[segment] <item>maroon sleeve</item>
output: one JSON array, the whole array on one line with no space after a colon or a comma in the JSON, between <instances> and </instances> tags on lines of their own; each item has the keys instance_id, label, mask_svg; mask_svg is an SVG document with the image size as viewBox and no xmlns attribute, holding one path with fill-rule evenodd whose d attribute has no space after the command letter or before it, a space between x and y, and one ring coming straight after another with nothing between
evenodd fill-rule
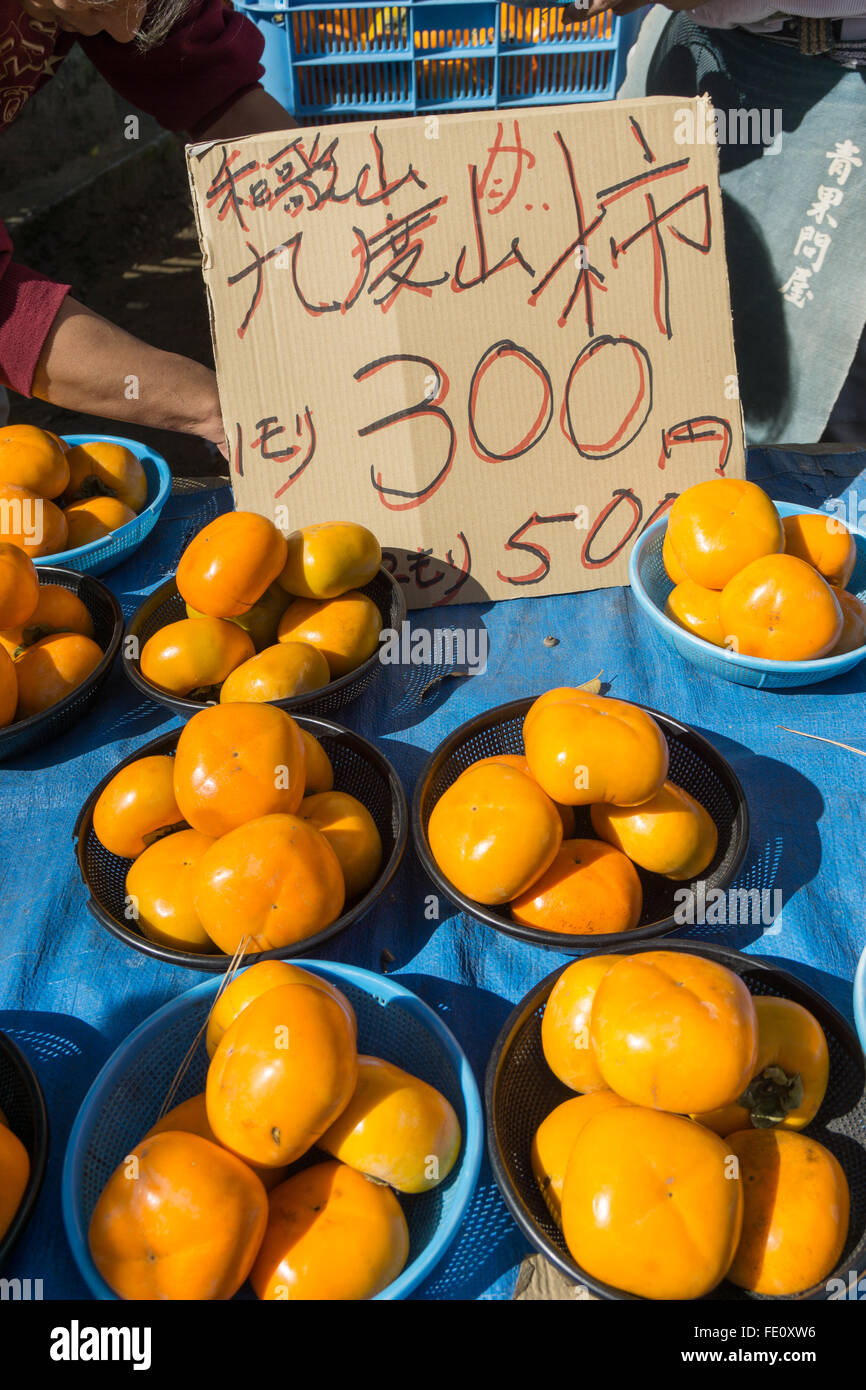
<instances>
[{"instance_id":1,"label":"maroon sleeve","mask_svg":"<svg viewBox=\"0 0 866 1390\"><path fill-rule=\"evenodd\" d=\"M12 243L4 226L0 221L0 381L23 395L29 395L37 362L55 317L71 286L53 283L44 276L12 261Z\"/></svg>"},{"instance_id":2,"label":"maroon sleeve","mask_svg":"<svg viewBox=\"0 0 866 1390\"><path fill-rule=\"evenodd\" d=\"M194 0L187 13L160 45L143 54L132 44L120 44L105 34L80 39L81 46L111 86L127 100L155 117L165 128L196 135L236 99L257 85L264 71L259 61L265 41L251 20L224 5L221 0Z\"/></svg>"}]
</instances>

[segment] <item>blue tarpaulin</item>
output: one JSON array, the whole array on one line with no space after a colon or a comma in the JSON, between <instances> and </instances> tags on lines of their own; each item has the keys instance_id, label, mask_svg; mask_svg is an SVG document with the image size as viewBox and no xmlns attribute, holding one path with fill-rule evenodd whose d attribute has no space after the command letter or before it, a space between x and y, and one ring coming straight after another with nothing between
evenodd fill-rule
<instances>
[{"instance_id":1,"label":"blue tarpaulin","mask_svg":"<svg viewBox=\"0 0 866 1390\"><path fill-rule=\"evenodd\" d=\"M687 665L649 629L627 589L614 588L561 597L527 599L412 615L414 626L484 627L490 639L486 674L442 681L422 699L431 670L387 665L370 691L336 717L378 744L394 764L410 797L419 772L436 745L460 722L501 703L603 674L612 695L648 704L696 727L730 760L746 791L751 815L751 840L739 883L781 892L781 912L769 926L690 927L683 933L773 958L824 994L845 1016L852 1017L852 978L865 936L866 875L861 843L866 762L854 753L784 731L780 725L866 749L866 663L833 682L790 692L763 692L713 680ZM102 1064L132 1029L162 1004L202 980L200 974L150 960L114 938L87 913L71 838L78 810L95 784L125 757L178 722L163 707L140 699L117 667L93 709L67 735L0 768L0 1025L31 1059L46 1096L52 1130L49 1169L37 1210L3 1274L42 1280L45 1299L87 1297L63 1233L59 1181L67 1137L78 1106ZM317 953L395 975L442 1015L466 1051L480 1084L497 1033L515 1002L565 958L517 942L468 919L442 900L440 920L428 920L423 907L431 888L410 847L391 890L366 919ZM486 1163L464 1227L440 1267L414 1297L437 1299L509 1299L527 1245L509 1216ZM851 517L866 509L866 456L752 450L748 475L778 499L819 507L829 498L845 498ZM174 567L189 537L231 502L228 489L174 495L143 550L106 577L127 616Z\"/></svg>"}]
</instances>

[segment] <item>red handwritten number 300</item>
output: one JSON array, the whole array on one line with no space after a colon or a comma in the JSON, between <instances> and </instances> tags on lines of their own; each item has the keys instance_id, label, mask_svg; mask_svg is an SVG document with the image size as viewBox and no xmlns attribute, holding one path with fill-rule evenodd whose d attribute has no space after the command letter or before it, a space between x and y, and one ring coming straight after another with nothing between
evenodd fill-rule
<instances>
[{"instance_id":1,"label":"red handwritten number 300","mask_svg":"<svg viewBox=\"0 0 866 1390\"><path fill-rule=\"evenodd\" d=\"M579 455L592 461L613 457L631 445L645 426L652 407L652 367L646 350L638 343L624 337L599 336L587 343L572 363L563 392L559 420L562 433ZM509 340L500 340L483 353L473 373L468 395L468 424L470 444L477 457L489 462L509 461L525 455L544 438L553 418L553 389L549 372L542 362L527 349ZM396 512L419 507L441 487L451 470L456 452L457 435L453 421L443 406L449 390L449 380L443 369L430 358L411 354L392 354L369 363L353 374L361 383L388 367L414 364L426 367L434 382L423 399L359 428L360 438L414 419L433 417L444 425L448 442L444 461L430 480L413 490L387 485L381 472L371 465L371 483L384 506ZM481 440L476 419L479 391L489 372L505 358L521 363L542 384L542 402L533 422L510 447L497 451ZM590 363L611 357L615 354L625 360L620 376L630 371L636 374L634 393L622 417L610 423L604 440L588 440L580 436L571 397Z\"/></svg>"}]
</instances>

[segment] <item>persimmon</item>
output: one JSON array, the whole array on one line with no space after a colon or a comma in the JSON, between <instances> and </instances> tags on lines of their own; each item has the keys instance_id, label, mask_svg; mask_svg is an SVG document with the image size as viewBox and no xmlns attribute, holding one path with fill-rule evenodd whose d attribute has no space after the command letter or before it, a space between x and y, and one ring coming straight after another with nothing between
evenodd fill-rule
<instances>
[{"instance_id":1,"label":"persimmon","mask_svg":"<svg viewBox=\"0 0 866 1390\"><path fill-rule=\"evenodd\" d=\"M332 1161L313 1165L292 1177L270 1194L267 1229L250 1277L253 1289L260 1300L318 1301L322 1300L357 1301L371 1299L393 1283L405 1265L409 1255L409 1235L406 1219L394 1193L386 1186L374 1182L342 1163Z\"/></svg>"},{"instance_id":2,"label":"persimmon","mask_svg":"<svg viewBox=\"0 0 866 1390\"><path fill-rule=\"evenodd\" d=\"M126 879L126 895L141 933L151 941L181 951L205 953L213 949L213 941L203 926L196 908L197 873L203 858L215 841L193 829L184 829L158 839L141 853L129 868Z\"/></svg>"},{"instance_id":3,"label":"persimmon","mask_svg":"<svg viewBox=\"0 0 866 1390\"><path fill-rule=\"evenodd\" d=\"M579 1133L568 1161L562 1194L562 1228L568 1248L576 1262L593 1277L622 1290L654 1300L697 1299L712 1291L729 1272L743 1225L743 1185L731 1171L728 1144L690 1119L637 1106L609 1108L589 1121Z\"/></svg>"},{"instance_id":4,"label":"persimmon","mask_svg":"<svg viewBox=\"0 0 866 1390\"><path fill-rule=\"evenodd\" d=\"M561 703L549 702L527 717L524 726L526 754L533 777L553 801L573 805L584 805L602 801L631 806L646 801L660 789L667 775L669 755L667 741L657 722L641 708L616 699L588 695L574 696Z\"/></svg>"},{"instance_id":5,"label":"persimmon","mask_svg":"<svg viewBox=\"0 0 866 1390\"><path fill-rule=\"evenodd\" d=\"M137 515L146 506L148 487L144 466L132 451L124 446L106 441L92 441L75 446L68 451L65 458L69 468L69 482L63 494L63 501L67 506L96 497L114 498Z\"/></svg>"},{"instance_id":6,"label":"persimmon","mask_svg":"<svg viewBox=\"0 0 866 1390\"><path fill-rule=\"evenodd\" d=\"M46 637L26 649L14 664L19 690L17 718L23 719L48 709L78 688L97 667L103 659L103 652L96 642L82 635L73 633L61 633Z\"/></svg>"},{"instance_id":7,"label":"persimmon","mask_svg":"<svg viewBox=\"0 0 866 1390\"><path fill-rule=\"evenodd\" d=\"M330 673L326 659L317 649L306 643L298 642L282 642L275 644L246 660L227 677L220 692L221 703L244 701L269 701L292 698L310 693L323 687L330 681Z\"/></svg>"},{"instance_id":8,"label":"persimmon","mask_svg":"<svg viewBox=\"0 0 866 1390\"><path fill-rule=\"evenodd\" d=\"M375 536L363 526L350 522L328 522L299 529L288 536L286 563L279 577L279 583L288 593L301 598L322 600L336 598L350 590L361 589L373 580L381 564L381 548Z\"/></svg>"},{"instance_id":9,"label":"persimmon","mask_svg":"<svg viewBox=\"0 0 866 1390\"><path fill-rule=\"evenodd\" d=\"M812 1137L782 1129L752 1129L729 1135L723 1142L737 1159L745 1202L742 1234L728 1276L735 1285L759 1294L789 1297L818 1285L833 1272L844 1248L849 1225L850 1199L847 1179L836 1157Z\"/></svg>"},{"instance_id":10,"label":"persimmon","mask_svg":"<svg viewBox=\"0 0 866 1390\"><path fill-rule=\"evenodd\" d=\"M90 499L67 506L64 515L68 529L67 548L75 549L105 538L137 517L135 511L114 497L96 496Z\"/></svg>"},{"instance_id":11,"label":"persimmon","mask_svg":"<svg viewBox=\"0 0 866 1390\"><path fill-rule=\"evenodd\" d=\"M545 692L533 701L524 718L522 729L525 744L527 730L538 715L550 705L557 705L565 703L577 703L589 701L601 701L605 698L578 687L555 687Z\"/></svg>"},{"instance_id":12,"label":"persimmon","mask_svg":"<svg viewBox=\"0 0 866 1390\"><path fill-rule=\"evenodd\" d=\"M845 590L835 590L836 597L842 612L843 624L841 633L830 655L839 655L857 650L866 644L866 605L855 595Z\"/></svg>"},{"instance_id":13,"label":"persimmon","mask_svg":"<svg viewBox=\"0 0 866 1390\"><path fill-rule=\"evenodd\" d=\"M54 499L64 492L69 480L70 470L65 454L58 441L48 432L34 426L18 424L0 427L0 482L23 487L47 499Z\"/></svg>"},{"instance_id":14,"label":"persimmon","mask_svg":"<svg viewBox=\"0 0 866 1390\"><path fill-rule=\"evenodd\" d=\"M143 1139L151 1139L154 1135L168 1131L176 1131L195 1134L214 1144L220 1145L207 1119L206 1094L202 1092L173 1107L149 1129ZM248 1165L260 1180L268 1192L288 1177L288 1168L266 1168Z\"/></svg>"},{"instance_id":15,"label":"persimmon","mask_svg":"<svg viewBox=\"0 0 866 1390\"><path fill-rule=\"evenodd\" d=\"M40 587L37 570L29 556L20 548L5 542L0 542L0 630L21 627L30 619L38 604Z\"/></svg>"},{"instance_id":16,"label":"persimmon","mask_svg":"<svg viewBox=\"0 0 866 1390\"><path fill-rule=\"evenodd\" d=\"M553 802L535 781L516 769L501 763L470 767L440 796L429 818L428 836L431 852L440 869L459 891L485 905L504 904L528 889L551 865L562 843L562 825Z\"/></svg>"},{"instance_id":17,"label":"persimmon","mask_svg":"<svg viewBox=\"0 0 866 1390\"><path fill-rule=\"evenodd\" d=\"M166 1131L173 1132L192 1133L214 1144L219 1144L207 1118L205 1093L201 1092L175 1105L151 1126L142 1139L146 1140Z\"/></svg>"},{"instance_id":18,"label":"persimmon","mask_svg":"<svg viewBox=\"0 0 866 1390\"><path fill-rule=\"evenodd\" d=\"M4 1122L0 1122L0 1242L6 1234L19 1208L30 1178L30 1159L27 1149L18 1137Z\"/></svg>"},{"instance_id":19,"label":"persimmon","mask_svg":"<svg viewBox=\"0 0 866 1390\"><path fill-rule=\"evenodd\" d=\"M499 763L517 768L526 775L531 777L532 773L525 755L519 754L497 754L476 760L471 766L482 766L489 763ZM567 839L573 834L575 826L575 814L572 807L555 803L563 828L563 838Z\"/></svg>"},{"instance_id":20,"label":"persimmon","mask_svg":"<svg viewBox=\"0 0 866 1390\"><path fill-rule=\"evenodd\" d=\"M305 642L318 649L326 659L332 678L338 678L356 669L376 652L382 625L381 613L375 603L365 594L351 590L336 598L322 601L312 599L296 598L287 607L279 623L278 636L280 642Z\"/></svg>"},{"instance_id":21,"label":"persimmon","mask_svg":"<svg viewBox=\"0 0 866 1390\"><path fill-rule=\"evenodd\" d=\"M598 836L624 853L632 861L647 870L677 880L693 879L705 871L715 856L718 843L718 832L714 821L704 807L684 789L667 780L661 789L647 801L636 807L622 807L605 804L593 805L590 813L593 828Z\"/></svg>"},{"instance_id":22,"label":"persimmon","mask_svg":"<svg viewBox=\"0 0 866 1390\"><path fill-rule=\"evenodd\" d=\"M304 749L304 763L305 773L304 792L305 796L332 790L334 785L334 769L327 754L318 739L304 729L300 729Z\"/></svg>"},{"instance_id":23,"label":"persimmon","mask_svg":"<svg viewBox=\"0 0 866 1390\"><path fill-rule=\"evenodd\" d=\"M251 637L235 624L218 618L203 617L195 619L182 619L159 628L145 643L141 651L140 666L142 677L161 689L181 697L209 693L227 679L234 670L254 656L254 647Z\"/></svg>"},{"instance_id":24,"label":"persimmon","mask_svg":"<svg viewBox=\"0 0 866 1390\"><path fill-rule=\"evenodd\" d=\"M270 704L237 704L229 706L214 705L197 712L182 729L177 747L174 766L174 792L184 820L203 833L217 837L253 819L272 813L293 813L298 809L304 793L304 753L298 725L286 712Z\"/></svg>"},{"instance_id":25,"label":"persimmon","mask_svg":"<svg viewBox=\"0 0 866 1390\"><path fill-rule=\"evenodd\" d=\"M576 1096L561 1103L542 1121L533 1138L530 1157L533 1174L550 1213L557 1225L562 1226L561 1201L566 1169L577 1138L586 1124L597 1115L609 1110L629 1105L627 1101L608 1089Z\"/></svg>"},{"instance_id":26,"label":"persimmon","mask_svg":"<svg viewBox=\"0 0 866 1390\"><path fill-rule=\"evenodd\" d=\"M358 1055L358 1079L350 1101L330 1127L317 1139L318 1146L349 1166L400 1191L415 1194L431 1191L449 1175L460 1152L461 1132L457 1115L447 1098L433 1086L388 1061L374 1056Z\"/></svg>"},{"instance_id":27,"label":"persimmon","mask_svg":"<svg viewBox=\"0 0 866 1390\"><path fill-rule=\"evenodd\" d=\"M723 1136L748 1127L802 1129L814 1119L824 1098L829 1080L829 1055L825 1035L818 1021L807 1009L793 1001L773 996L756 996L753 1000L758 1024L758 1052L754 1074L742 1096L733 1104L721 1110L695 1115L699 1122Z\"/></svg>"},{"instance_id":28,"label":"persimmon","mask_svg":"<svg viewBox=\"0 0 866 1390\"><path fill-rule=\"evenodd\" d=\"M267 1224L267 1195L261 1182L248 1165L223 1148L191 1132L165 1131L140 1142L111 1175L94 1209L89 1228L89 1248L98 1271L118 1296L127 1300L228 1300L237 1292L249 1274Z\"/></svg>"},{"instance_id":29,"label":"persimmon","mask_svg":"<svg viewBox=\"0 0 866 1390\"><path fill-rule=\"evenodd\" d=\"M669 577L676 586L688 581L688 577L672 548L668 529L665 528L662 550L662 560L664 568Z\"/></svg>"},{"instance_id":30,"label":"persimmon","mask_svg":"<svg viewBox=\"0 0 866 1390\"><path fill-rule=\"evenodd\" d=\"M54 503L25 488L0 482L0 541L18 547L32 559L57 554L66 548L68 528L64 513Z\"/></svg>"},{"instance_id":31,"label":"persimmon","mask_svg":"<svg viewBox=\"0 0 866 1390\"><path fill-rule=\"evenodd\" d=\"M541 1024L541 1043L546 1062L558 1079L571 1089L583 1093L592 1093L609 1089L598 1066L592 1046L591 1021L594 999L602 979L621 957L613 953L580 959L567 967L556 982L548 998Z\"/></svg>"},{"instance_id":32,"label":"persimmon","mask_svg":"<svg viewBox=\"0 0 866 1390\"><path fill-rule=\"evenodd\" d=\"M21 627L22 643L27 646L52 633L65 632L77 633L90 638L94 638L94 623L89 610L82 600L70 590L59 584L46 583L39 587L38 601L35 608Z\"/></svg>"},{"instance_id":33,"label":"persimmon","mask_svg":"<svg viewBox=\"0 0 866 1390\"><path fill-rule=\"evenodd\" d=\"M109 852L123 858L134 859L159 837L172 829L181 829L183 820L174 795L174 759L166 755L151 755L137 760L119 769L97 798L93 813L93 829L101 843Z\"/></svg>"},{"instance_id":34,"label":"persimmon","mask_svg":"<svg viewBox=\"0 0 866 1390\"><path fill-rule=\"evenodd\" d=\"M206 1090L208 1120L221 1143L248 1161L272 1168L286 1165L306 1153L348 1104L357 1082L358 1068L354 1028L344 1008L329 992L297 981L271 989L250 1002L228 1027L219 1042L208 1070Z\"/></svg>"},{"instance_id":35,"label":"persimmon","mask_svg":"<svg viewBox=\"0 0 866 1390\"><path fill-rule=\"evenodd\" d=\"M222 951L231 956L245 940L248 952L266 951L293 945L319 933L339 917L345 901L346 890L339 859L325 836L312 824L293 815L275 814L251 820L221 836L202 858L197 873L196 909L207 933Z\"/></svg>"},{"instance_id":36,"label":"persimmon","mask_svg":"<svg viewBox=\"0 0 866 1390\"><path fill-rule=\"evenodd\" d=\"M716 478L691 486L677 498L670 510L666 535L671 560L686 577L707 588L721 590L741 570L753 561L782 551L784 542L782 521L773 502L760 487L743 479Z\"/></svg>"},{"instance_id":37,"label":"persimmon","mask_svg":"<svg viewBox=\"0 0 866 1390\"><path fill-rule=\"evenodd\" d=\"M15 717L19 696L19 692L16 669L12 658L5 649L0 648L0 727L5 727L12 723Z\"/></svg>"},{"instance_id":38,"label":"persimmon","mask_svg":"<svg viewBox=\"0 0 866 1390\"><path fill-rule=\"evenodd\" d=\"M382 865L383 851L381 837L372 815L358 799L345 792L334 790L305 796L298 811L299 817L315 826L322 834L334 850L344 877L347 898L352 899L362 896L374 883Z\"/></svg>"},{"instance_id":39,"label":"persimmon","mask_svg":"<svg viewBox=\"0 0 866 1390\"><path fill-rule=\"evenodd\" d=\"M279 620L290 600L288 594L277 584L272 584L255 604L245 613L231 617L229 621L234 622L248 632L253 641L256 652L260 652L276 643ZM206 616L187 603L186 608L187 616L193 618Z\"/></svg>"},{"instance_id":40,"label":"persimmon","mask_svg":"<svg viewBox=\"0 0 866 1390\"><path fill-rule=\"evenodd\" d=\"M240 510L222 514L202 529L185 548L178 565L176 579L178 589L185 602L205 615L228 619L248 613L260 600L282 571L286 557L286 540L270 519L252 512Z\"/></svg>"},{"instance_id":41,"label":"persimmon","mask_svg":"<svg viewBox=\"0 0 866 1390\"><path fill-rule=\"evenodd\" d=\"M833 650L841 634L843 625L842 611L834 591L812 566L793 555L779 554L756 560L737 573L723 589L720 601L720 613L726 644L740 654L774 660L811 660L827 655Z\"/></svg>"},{"instance_id":42,"label":"persimmon","mask_svg":"<svg viewBox=\"0 0 866 1390\"><path fill-rule=\"evenodd\" d=\"M844 590L852 574L857 556L856 541L844 524L832 516L813 513L806 513L784 517L785 553L797 557L809 564L830 584Z\"/></svg>"},{"instance_id":43,"label":"persimmon","mask_svg":"<svg viewBox=\"0 0 866 1390\"><path fill-rule=\"evenodd\" d=\"M748 989L739 977L718 962L684 952L656 951L622 957L601 979L592 1005L591 1041L600 1074L606 1085L637 1105L686 1114L722 1108L740 1096L753 1076L757 1059L758 1033L754 1003Z\"/></svg>"},{"instance_id":44,"label":"persimmon","mask_svg":"<svg viewBox=\"0 0 866 1390\"><path fill-rule=\"evenodd\" d=\"M724 635L720 615L720 591L703 587L690 579L677 584L668 597L664 610L665 614L685 630L717 646L724 646Z\"/></svg>"},{"instance_id":45,"label":"persimmon","mask_svg":"<svg viewBox=\"0 0 866 1390\"><path fill-rule=\"evenodd\" d=\"M534 884L510 903L510 913L517 922L543 930L575 935L623 932L636 928L641 916L643 895L639 876L629 859L612 846L589 839L565 839L553 863Z\"/></svg>"},{"instance_id":46,"label":"persimmon","mask_svg":"<svg viewBox=\"0 0 866 1390\"><path fill-rule=\"evenodd\" d=\"M239 972L216 1000L209 1015L205 1043L208 1056L212 1058L225 1031L252 1001L269 990L286 984L301 983L313 988L319 988L330 994L346 1012L354 1037L358 1030L353 1008L346 996L338 988L323 977L285 961L267 960L258 962Z\"/></svg>"}]
</instances>

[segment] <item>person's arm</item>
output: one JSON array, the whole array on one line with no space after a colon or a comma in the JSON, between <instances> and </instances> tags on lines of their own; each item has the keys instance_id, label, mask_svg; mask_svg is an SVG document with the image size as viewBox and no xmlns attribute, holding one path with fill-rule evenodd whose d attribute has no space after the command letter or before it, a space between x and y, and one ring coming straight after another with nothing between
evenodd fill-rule
<instances>
[{"instance_id":1,"label":"person's arm","mask_svg":"<svg viewBox=\"0 0 866 1390\"><path fill-rule=\"evenodd\" d=\"M193 360L149 346L66 295L68 287L50 286L40 292L46 304L27 358L10 384L23 393L34 394L64 408L122 421L198 435L226 450L215 373ZM116 90L155 115L167 128L186 131L196 139L221 139L290 128L295 124L284 109L258 85L263 40L247 18L223 6L220 0L194 0L183 19L159 46L144 55L104 34L82 40L82 46ZM14 343L23 322L12 296L8 310L8 335ZM0 321L0 351L4 324Z\"/></svg>"},{"instance_id":2,"label":"person's arm","mask_svg":"<svg viewBox=\"0 0 866 1390\"><path fill-rule=\"evenodd\" d=\"M105 33L80 40L81 46L115 91L157 119L164 128L184 134L196 141L212 138L226 138L289 128L295 124L287 112L261 89L263 35L248 17L216 0L191 0L188 10L161 43L143 53L131 44L118 43Z\"/></svg>"},{"instance_id":3,"label":"person's arm","mask_svg":"<svg viewBox=\"0 0 866 1390\"><path fill-rule=\"evenodd\" d=\"M149 346L67 296L56 315L37 359L31 394L64 408L135 424L153 426L199 436L225 448L224 432L214 371L190 359Z\"/></svg>"},{"instance_id":4,"label":"person's arm","mask_svg":"<svg viewBox=\"0 0 866 1390\"><path fill-rule=\"evenodd\" d=\"M215 120L199 132L197 138L202 141L219 140L297 128L297 123L278 102L259 86L243 94Z\"/></svg>"}]
</instances>

